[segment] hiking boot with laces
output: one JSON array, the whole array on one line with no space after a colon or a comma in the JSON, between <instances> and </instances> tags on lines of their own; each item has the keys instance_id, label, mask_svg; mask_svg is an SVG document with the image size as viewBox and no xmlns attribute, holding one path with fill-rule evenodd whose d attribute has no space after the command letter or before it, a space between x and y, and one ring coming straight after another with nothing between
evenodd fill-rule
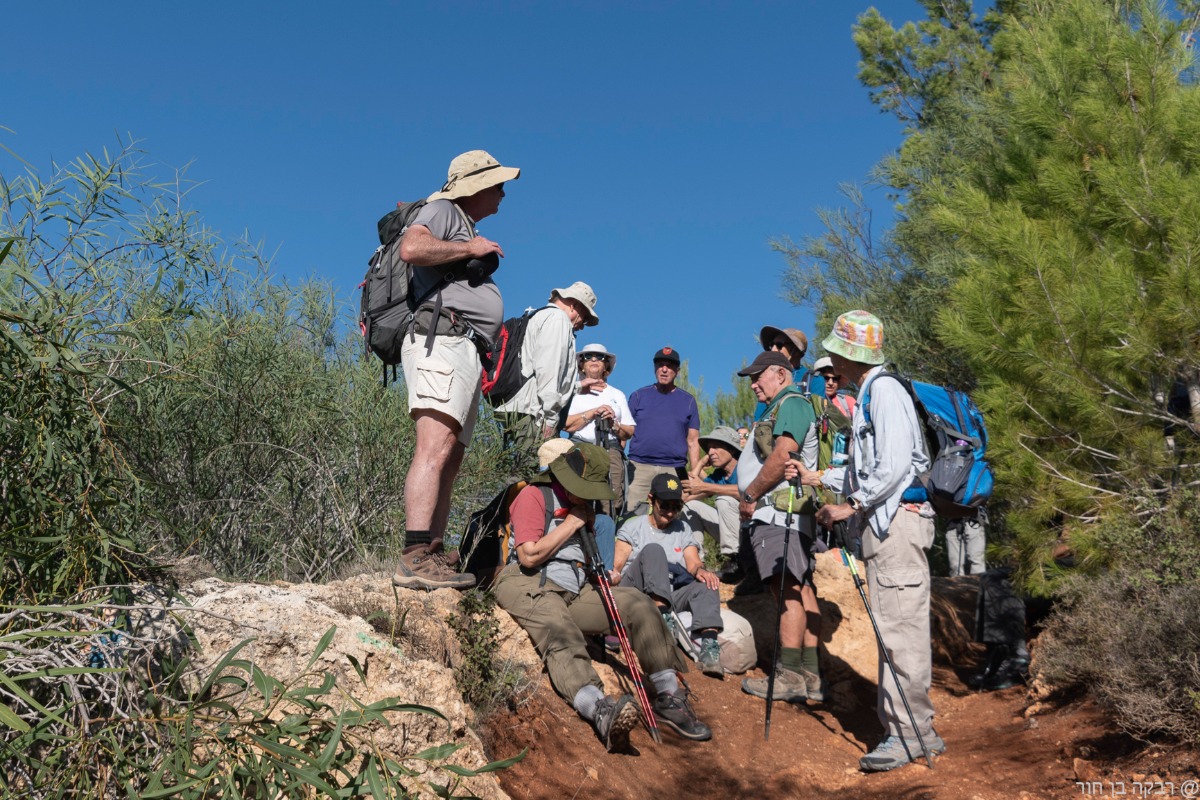
<instances>
[{"instance_id":1,"label":"hiking boot with laces","mask_svg":"<svg viewBox=\"0 0 1200 800\"><path fill-rule=\"evenodd\" d=\"M915 738L907 739L894 735L889 735L871 752L860 759L859 766L864 772L882 772L891 770L924 757L920 742ZM923 736L925 745L931 755L938 755L946 751L945 743L934 731Z\"/></svg>"},{"instance_id":2,"label":"hiking boot with laces","mask_svg":"<svg viewBox=\"0 0 1200 800\"><path fill-rule=\"evenodd\" d=\"M664 692L659 694L654 701L654 711L658 721L682 737L696 741L706 741L712 738L711 729L697 718L682 688L672 693Z\"/></svg>"},{"instance_id":3,"label":"hiking boot with laces","mask_svg":"<svg viewBox=\"0 0 1200 800\"><path fill-rule=\"evenodd\" d=\"M675 616L669 609L660 611L665 626L671 640L677 639L678 629L675 622Z\"/></svg>"},{"instance_id":4,"label":"hiking boot with laces","mask_svg":"<svg viewBox=\"0 0 1200 800\"><path fill-rule=\"evenodd\" d=\"M716 677L724 677L724 670L720 663L721 652L719 643L716 638L704 638L700 640L698 662L704 674Z\"/></svg>"},{"instance_id":5,"label":"hiking boot with laces","mask_svg":"<svg viewBox=\"0 0 1200 800\"><path fill-rule=\"evenodd\" d=\"M798 673L777 665L775 675L774 700L788 702L805 702L808 696L808 687L805 678ZM746 693L765 699L768 695L769 675L761 678L747 678L742 681L742 690Z\"/></svg>"},{"instance_id":6,"label":"hiking boot with laces","mask_svg":"<svg viewBox=\"0 0 1200 800\"><path fill-rule=\"evenodd\" d=\"M805 683L807 692L806 696L809 701L819 703L823 703L826 698L824 681L820 675L802 668L799 672Z\"/></svg>"},{"instance_id":7,"label":"hiking boot with laces","mask_svg":"<svg viewBox=\"0 0 1200 800\"><path fill-rule=\"evenodd\" d=\"M597 702L593 723L599 737L609 753L627 749L629 744L629 734L637 724L639 718L637 706L629 694L617 696L609 695Z\"/></svg>"},{"instance_id":8,"label":"hiking boot with laces","mask_svg":"<svg viewBox=\"0 0 1200 800\"><path fill-rule=\"evenodd\" d=\"M475 585L476 579L473 574L457 572L449 563L446 554L440 550L430 553L427 545L421 544L405 548L392 580L393 586L431 590L443 588L468 589Z\"/></svg>"}]
</instances>

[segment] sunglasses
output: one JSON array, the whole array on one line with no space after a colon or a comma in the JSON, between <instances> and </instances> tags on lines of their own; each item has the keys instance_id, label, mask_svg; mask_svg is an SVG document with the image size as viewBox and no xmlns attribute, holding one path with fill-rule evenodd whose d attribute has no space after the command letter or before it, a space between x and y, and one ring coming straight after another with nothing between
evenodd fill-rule
<instances>
[{"instance_id":1,"label":"sunglasses","mask_svg":"<svg viewBox=\"0 0 1200 800\"><path fill-rule=\"evenodd\" d=\"M791 345L791 342L786 340L776 340L771 343L770 348L772 350L785 348L790 349Z\"/></svg>"},{"instance_id":2,"label":"sunglasses","mask_svg":"<svg viewBox=\"0 0 1200 800\"><path fill-rule=\"evenodd\" d=\"M581 360L586 362L591 361L603 361L607 358L605 355L596 353L589 353L581 356Z\"/></svg>"},{"instance_id":3,"label":"sunglasses","mask_svg":"<svg viewBox=\"0 0 1200 800\"><path fill-rule=\"evenodd\" d=\"M681 511L683 507L683 503L677 500L665 501L655 499L654 503L660 510L668 512L677 512Z\"/></svg>"}]
</instances>

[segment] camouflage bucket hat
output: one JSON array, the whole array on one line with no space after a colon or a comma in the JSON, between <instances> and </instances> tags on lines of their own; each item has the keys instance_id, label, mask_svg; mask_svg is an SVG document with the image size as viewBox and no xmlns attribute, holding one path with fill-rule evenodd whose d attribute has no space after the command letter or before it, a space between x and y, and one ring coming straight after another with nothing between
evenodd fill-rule
<instances>
[{"instance_id":1,"label":"camouflage bucket hat","mask_svg":"<svg viewBox=\"0 0 1200 800\"><path fill-rule=\"evenodd\" d=\"M575 448L555 459L549 466L549 472L567 492L582 499L604 501L616 499L609 483L609 456L606 449L585 443L576 443Z\"/></svg>"},{"instance_id":2,"label":"camouflage bucket hat","mask_svg":"<svg viewBox=\"0 0 1200 800\"><path fill-rule=\"evenodd\" d=\"M844 313L837 318L832 333L822 342L822 346L826 351L855 362L875 365L884 364L882 323L879 318L863 310L855 310Z\"/></svg>"}]
</instances>

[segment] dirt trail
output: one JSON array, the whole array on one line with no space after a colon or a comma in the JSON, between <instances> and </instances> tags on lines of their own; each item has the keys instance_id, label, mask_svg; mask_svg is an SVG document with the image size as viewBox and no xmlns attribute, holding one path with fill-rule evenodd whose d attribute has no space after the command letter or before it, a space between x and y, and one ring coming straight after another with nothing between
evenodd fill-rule
<instances>
[{"instance_id":1,"label":"dirt trail","mask_svg":"<svg viewBox=\"0 0 1200 800\"><path fill-rule=\"evenodd\" d=\"M869 704L849 713L825 711L818 706L775 705L770 741L763 742L763 702L740 692L740 679L692 677L697 712L715 731L712 742L693 743L664 732L662 745L655 745L643 729L635 731L630 754L608 754L586 724L545 685L518 713L494 716L487 737L491 758L508 757L529 746L529 756L500 776L504 789L517 800L557 800L561 798L834 798L933 798L983 800L1091 797L1136 796L1134 781L1145 787L1162 780L1163 797L1172 782L1178 797L1185 780L1197 778L1195 752L1178 749L1146 750L1110 730L1101 714L1087 702L1073 702L1027 720L1024 688L992 693L971 693L951 669L936 670L934 694L938 730L949 748L931 770L921 762L888 773L868 775L857 770L857 760L878 738L879 725ZM1076 781L1100 781L1084 787Z\"/></svg>"},{"instance_id":2,"label":"dirt trail","mask_svg":"<svg viewBox=\"0 0 1200 800\"><path fill-rule=\"evenodd\" d=\"M948 800L1009 800L1013 798L1071 798L1151 795L1155 780L1166 797L1173 782L1177 798L1185 781L1200 778L1196 750L1145 747L1118 733L1094 706L1083 700L1063 702L1028 717L1025 687L990 693L975 693L964 684L983 649L957 637L960 647L935 647L934 699L937 730L948 746L931 771L922 761L884 774L861 774L857 760L878 741L881 729L874 710L875 684L855 674L841 689L842 698L854 698L837 706L775 704L769 742L763 739L764 702L741 692L741 675L716 680L693 671L688 674L698 715L714 730L711 742L689 742L664 731L662 744L656 746L641 727L633 733L631 753L607 754L590 727L552 691L545 677L538 691L515 713L496 714L488 721L485 740L491 758L510 757L528 746L530 753L521 763L499 774L504 789L517 800L559 800L563 798L785 798L944 798ZM935 588L935 600L944 599L948 613L935 612L935 640L956 623L972 593L953 584ZM760 664L768 661L765 637L759 640Z\"/></svg>"}]
</instances>

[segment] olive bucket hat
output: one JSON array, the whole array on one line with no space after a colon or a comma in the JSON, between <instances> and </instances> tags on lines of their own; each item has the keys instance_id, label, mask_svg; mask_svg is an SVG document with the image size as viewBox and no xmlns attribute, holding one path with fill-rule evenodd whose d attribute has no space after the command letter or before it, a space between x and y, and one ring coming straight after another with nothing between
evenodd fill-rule
<instances>
[{"instance_id":1,"label":"olive bucket hat","mask_svg":"<svg viewBox=\"0 0 1200 800\"><path fill-rule=\"evenodd\" d=\"M575 448L563 454L550 463L549 472L567 492L581 499L603 501L614 500L615 496L609 484L609 455L605 449L591 444L583 443L576 443Z\"/></svg>"}]
</instances>

